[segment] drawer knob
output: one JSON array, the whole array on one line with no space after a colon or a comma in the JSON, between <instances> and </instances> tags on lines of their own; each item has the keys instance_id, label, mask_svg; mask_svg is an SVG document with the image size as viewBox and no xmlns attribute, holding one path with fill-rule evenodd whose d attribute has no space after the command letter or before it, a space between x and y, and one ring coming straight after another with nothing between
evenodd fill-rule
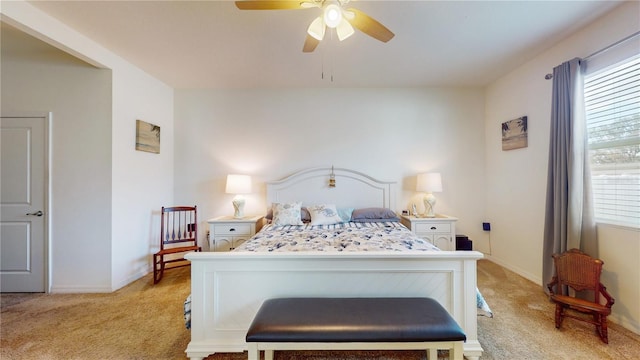
<instances>
[{"instance_id":1,"label":"drawer knob","mask_svg":"<svg viewBox=\"0 0 640 360\"><path fill-rule=\"evenodd\" d=\"M235 231L237 230L234 228L231 228L228 230L232 232Z\"/></svg>"},{"instance_id":2,"label":"drawer knob","mask_svg":"<svg viewBox=\"0 0 640 360\"><path fill-rule=\"evenodd\" d=\"M429 229L434 230L438 229L434 226L433 226Z\"/></svg>"}]
</instances>

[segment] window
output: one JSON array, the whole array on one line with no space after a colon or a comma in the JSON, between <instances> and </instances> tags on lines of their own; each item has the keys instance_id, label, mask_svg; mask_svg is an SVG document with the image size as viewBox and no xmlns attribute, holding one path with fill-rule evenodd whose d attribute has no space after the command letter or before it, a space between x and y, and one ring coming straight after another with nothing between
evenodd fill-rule
<instances>
[{"instance_id":1,"label":"window","mask_svg":"<svg viewBox=\"0 0 640 360\"><path fill-rule=\"evenodd\" d=\"M585 76L585 105L588 133L588 138L595 216L598 222L616 224L640 228L640 55Z\"/></svg>"}]
</instances>

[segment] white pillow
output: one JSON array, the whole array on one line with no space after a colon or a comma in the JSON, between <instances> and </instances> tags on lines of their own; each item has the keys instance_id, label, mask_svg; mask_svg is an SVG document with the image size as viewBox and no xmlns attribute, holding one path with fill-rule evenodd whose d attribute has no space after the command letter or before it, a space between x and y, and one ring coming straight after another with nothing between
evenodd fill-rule
<instances>
[{"instance_id":1,"label":"white pillow","mask_svg":"<svg viewBox=\"0 0 640 360\"><path fill-rule=\"evenodd\" d=\"M273 217L272 224L276 226L287 225L303 225L301 218L301 202L294 203L273 203L272 205Z\"/></svg>"},{"instance_id":2,"label":"white pillow","mask_svg":"<svg viewBox=\"0 0 640 360\"><path fill-rule=\"evenodd\" d=\"M342 223L343 221L339 215L335 205L333 204L325 204L321 205L316 205L308 207L308 210L311 216L311 220L310 225L329 225L333 224Z\"/></svg>"}]
</instances>

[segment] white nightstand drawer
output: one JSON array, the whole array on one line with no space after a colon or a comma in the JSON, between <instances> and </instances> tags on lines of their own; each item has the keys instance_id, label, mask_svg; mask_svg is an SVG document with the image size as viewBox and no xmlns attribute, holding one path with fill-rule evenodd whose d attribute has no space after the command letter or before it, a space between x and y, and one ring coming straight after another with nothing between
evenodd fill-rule
<instances>
[{"instance_id":1,"label":"white nightstand drawer","mask_svg":"<svg viewBox=\"0 0 640 360\"><path fill-rule=\"evenodd\" d=\"M221 224L214 226L214 234L219 235L217 234L224 235L236 235L234 234L242 235L251 234L251 225L247 224Z\"/></svg>"},{"instance_id":2,"label":"white nightstand drawer","mask_svg":"<svg viewBox=\"0 0 640 360\"><path fill-rule=\"evenodd\" d=\"M434 233L451 232L451 223L415 223L415 233Z\"/></svg>"}]
</instances>

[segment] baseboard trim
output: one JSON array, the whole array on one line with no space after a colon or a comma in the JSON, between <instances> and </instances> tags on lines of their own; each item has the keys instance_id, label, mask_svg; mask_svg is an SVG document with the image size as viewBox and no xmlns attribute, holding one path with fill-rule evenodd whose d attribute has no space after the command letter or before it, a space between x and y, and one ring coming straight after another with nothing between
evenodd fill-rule
<instances>
[{"instance_id":1,"label":"baseboard trim","mask_svg":"<svg viewBox=\"0 0 640 360\"><path fill-rule=\"evenodd\" d=\"M125 279L122 280L110 287L111 286L54 286L50 289L50 293L64 294L83 293L110 293L115 291L133 282L138 280L151 272L150 269L145 267L144 269L139 269L135 272L131 274Z\"/></svg>"},{"instance_id":2,"label":"baseboard trim","mask_svg":"<svg viewBox=\"0 0 640 360\"><path fill-rule=\"evenodd\" d=\"M152 269L150 267L147 267L139 269L138 270L131 274L126 278L116 283L111 291L115 291L135 281L136 281L150 273Z\"/></svg>"},{"instance_id":3,"label":"baseboard trim","mask_svg":"<svg viewBox=\"0 0 640 360\"><path fill-rule=\"evenodd\" d=\"M108 293L112 292L111 287L106 286L102 287L82 286L52 286L50 293L55 294L62 294L85 293Z\"/></svg>"},{"instance_id":4,"label":"baseboard trim","mask_svg":"<svg viewBox=\"0 0 640 360\"><path fill-rule=\"evenodd\" d=\"M495 257L487 254L485 254L485 258L523 277L543 287L543 283L540 277L529 273L520 268L511 266L512 265Z\"/></svg>"},{"instance_id":5,"label":"baseboard trim","mask_svg":"<svg viewBox=\"0 0 640 360\"><path fill-rule=\"evenodd\" d=\"M640 324L636 322L629 318L620 316L620 314L615 313L615 303L612 307L613 311L611 315L607 318L612 322L623 327L628 330L633 332L636 334L640 335Z\"/></svg>"}]
</instances>

